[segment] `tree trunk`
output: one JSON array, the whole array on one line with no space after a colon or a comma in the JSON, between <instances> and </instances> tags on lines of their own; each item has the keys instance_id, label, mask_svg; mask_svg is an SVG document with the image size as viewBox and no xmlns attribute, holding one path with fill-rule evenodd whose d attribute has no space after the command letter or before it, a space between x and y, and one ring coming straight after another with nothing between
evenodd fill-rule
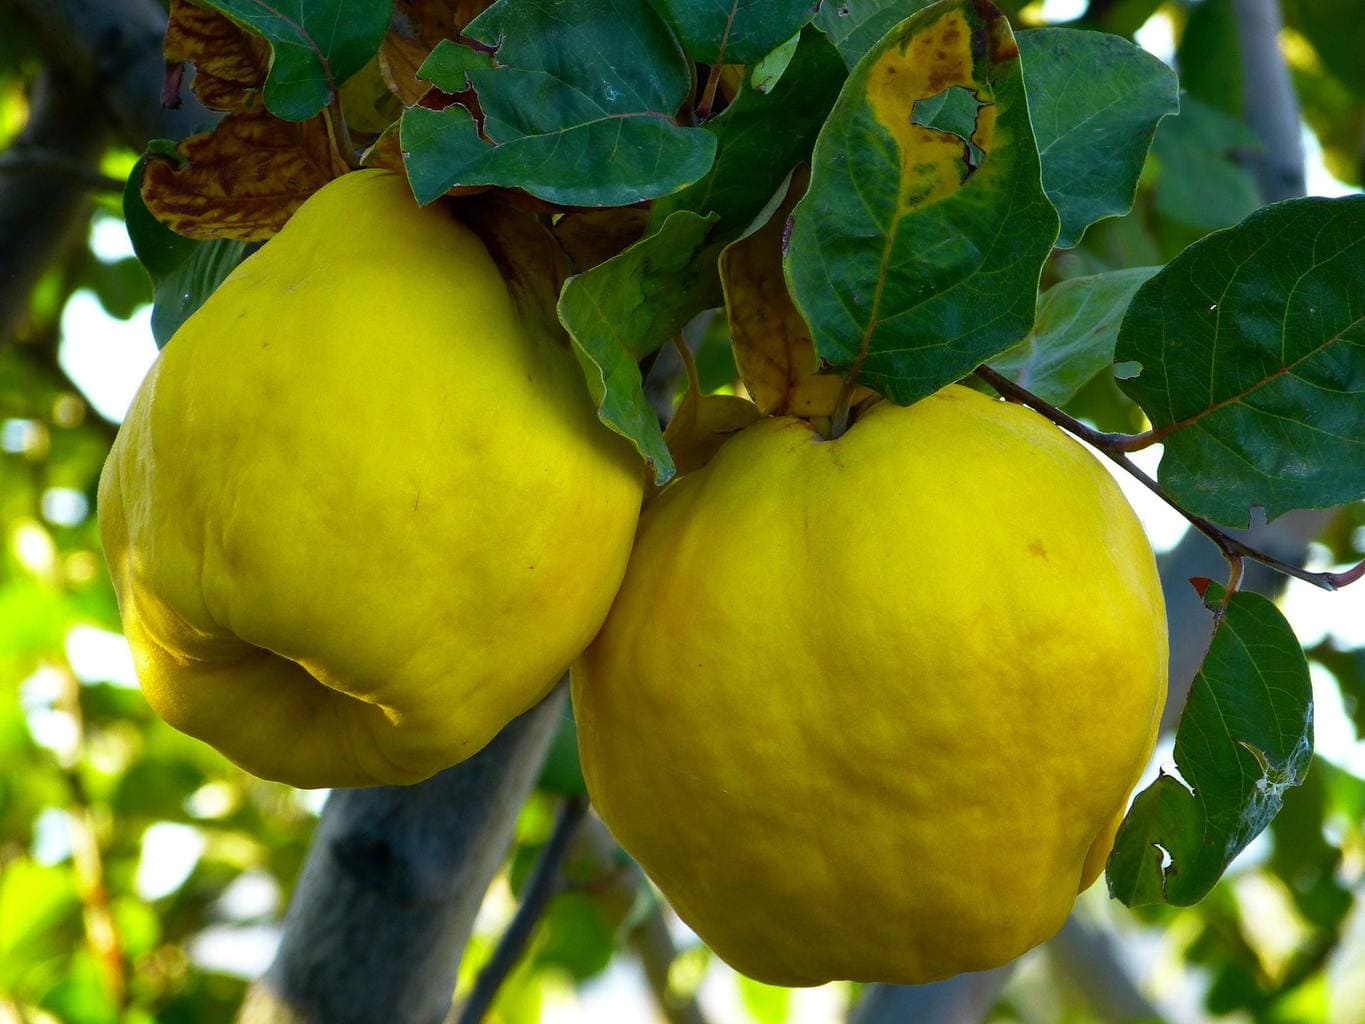
<instances>
[{"instance_id":1,"label":"tree trunk","mask_svg":"<svg viewBox=\"0 0 1365 1024\"><path fill-rule=\"evenodd\" d=\"M237 1019L241 1024L439 1024L449 1012L458 966L486 890L508 851L518 813L535 781L567 699L563 685L538 706L511 723L478 755L416 786L338 790L329 798L284 923L284 937L271 968L251 989Z\"/></svg>"}]
</instances>

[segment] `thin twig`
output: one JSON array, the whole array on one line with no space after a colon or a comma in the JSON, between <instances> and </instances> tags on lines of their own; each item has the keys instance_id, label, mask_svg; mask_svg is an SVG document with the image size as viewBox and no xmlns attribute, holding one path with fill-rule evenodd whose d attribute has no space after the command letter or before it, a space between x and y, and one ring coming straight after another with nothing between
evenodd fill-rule
<instances>
[{"instance_id":1,"label":"thin twig","mask_svg":"<svg viewBox=\"0 0 1365 1024\"><path fill-rule=\"evenodd\" d=\"M1153 479L1127 456L1134 439L1145 435L1108 434L1094 430L1001 375L983 364L974 373L1006 398L1027 406L1091 445L1122 468L1185 518L1212 541L1233 566L1241 558L1252 559L1277 571L1329 591L1338 589L1365 577L1365 561L1343 572L1311 572L1247 545L1206 519L1186 510Z\"/></svg>"},{"instance_id":2,"label":"thin twig","mask_svg":"<svg viewBox=\"0 0 1365 1024\"><path fill-rule=\"evenodd\" d=\"M551 835L528 880L519 906L511 922L501 937L490 959L477 978L473 990L457 1017L458 1024L479 1024L490 1009L500 987L521 959L538 923L561 884L561 869L573 839L587 814L588 802L583 796L565 799L561 806Z\"/></svg>"},{"instance_id":3,"label":"thin twig","mask_svg":"<svg viewBox=\"0 0 1365 1024\"><path fill-rule=\"evenodd\" d=\"M123 180L104 174L90 164L58 151L31 145L25 145L12 148L0 154L0 174L51 174L63 177L93 191L122 192L125 184Z\"/></svg>"},{"instance_id":4,"label":"thin twig","mask_svg":"<svg viewBox=\"0 0 1365 1024\"><path fill-rule=\"evenodd\" d=\"M705 121L713 108L722 72L724 60L724 53L738 8L738 0L734 0L718 47L716 59L710 66L708 78L695 111L695 117L698 122Z\"/></svg>"},{"instance_id":5,"label":"thin twig","mask_svg":"<svg viewBox=\"0 0 1365 1024\"><path fill-rule=\"evenodd\" d=\"M326 111L328 122L331 126L338 153L347 166L353 170L360 166L355 147L342 109L339 90L334 90L332 99Z\"/></svg>"}]
</instances>

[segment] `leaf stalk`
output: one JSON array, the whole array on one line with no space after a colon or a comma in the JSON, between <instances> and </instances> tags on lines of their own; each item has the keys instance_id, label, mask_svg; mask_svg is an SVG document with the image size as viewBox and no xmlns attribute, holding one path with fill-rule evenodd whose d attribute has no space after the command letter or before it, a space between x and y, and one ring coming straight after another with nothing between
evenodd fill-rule
<instances>
[{"instance_id":1,"label":"leaf stalk","mask_svg":"<svg viewBox=\"0 0 1365 1024\"><path fill-rule=\"evenodd\" d=\"M983 364L975 370L975 375L1008 400L1027 406L1092 446L1136 479L1206 536L1216 545L1230 565L1230 592L1240 578L1240 563L1243 558L1254 560L1276 571L1332 592L1365 577L1365 561L1343 572L1311 572L1248 545L1208 520L1185 509L1154 479L1129 459L1127 453L1147 447L1160 439L1154 430L1134 435L1106 433L1091 428Z\"/></svg>"}]
</instances>

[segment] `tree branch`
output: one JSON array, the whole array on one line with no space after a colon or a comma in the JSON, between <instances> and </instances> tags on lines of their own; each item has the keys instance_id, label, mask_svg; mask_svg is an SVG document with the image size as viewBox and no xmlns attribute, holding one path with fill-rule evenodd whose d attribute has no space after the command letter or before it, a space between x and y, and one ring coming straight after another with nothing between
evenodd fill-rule
<instances>
[{"instance_id":1,"label":"tree branch","mask_svg":"<svg viewBox=\"0 0 1365 1024\"><path fill-rule=\"evenodd\" d=\"M512 722L481 753L417 786L335 791L329 799L285 920L283 940L271 969L251 989L237 1019L240 1024L374 1024L439 1024L449 1012L457 969L488 885L504 861L521 805L534 783L567 696L562 685L541 704Z\"/></svg>"},{"instance_id":2,"label":"tree branch","mask_svg":"<svg viewBox=\"0 0 1365 1024\"><path fill-rule=\"evenodd\" d=\"M165 70L162 43L166 27L166 10L155 0L101 0L96 4L83 0L0 0L0 6L30 26L48 64L68 80L81 84L97 96L104 120L124 144L140 151L149 139L160 137L178 139L210 125L219 116L208 111L188 91L179 110L163 109L160 100Z\"/></svg>"},{"instance_id":3,"label":"tree branch","mask_svg":"<svg viewBox=\"0 0 1365 1024\"><path fill-rule=\"evenodd\" d=\"M1365 577L1365 561L1343 572L1309 572L1300 565L1277 558L1274 554L1254 548L1234 534L1187 510L1174 499L1151 477L1129 459L1126 453L1131 447L1132 436L1104 434L1094 430L983 364L974 373L1006 398L1027 406L1096 448L1183 516L1218 547L1231 566L1234 577L1241 573L1241 559L1251 559L1284 574L1327 590L1336 590Z\"/></svg>"},{"instance_id":4,"label":"tree branch","mask_svg":"<svg viewBox=\"0 0 1365 1024\"><path fill-rule=\"evenodd\" d=\"M1013 962L991 971L958 975L937 983L907 986L879 984L868 986L850 1016L850 1024L899 1024L922 1021L937 1024L974 1024L985 1019L1013 970Z\"/></svg>"},{"instance_id":5,"label":"tree branch","mask_svg":"<svg viewBox=\"0 0 1365 1024\"><path fill-rule=\"evenodd\" d=\"M511 922L500 938L492 956L477 978L471 994L458 1015L458 1024L480 1024L491 1007L502 984L521 960L539 922L562 883L562 871L564 860L588 810L588 803L585 797L570 797L562 803L551 835L524 889L521 901Z\"/></svg>"},{"instance_id":6,"label":"tree branch","mask_svg":"<svg viewBox=\"0 0 1365 1024\"><path fill-rule=\"evenodd\" d=\"M0 176L34 174L65 176L86 190L121 193L125 184L123 180L102 173L92 164L78 159L66 153L37 146L12 146L0 153Z\"/></svg>"},{"instance_id":7,"label":"tree branch","mask_svg":"<svg viewBox=\"0 0 1365 1024\"><path fill-rule=\"evenodd\" d=\"M1278 0L1234 0L1241 63L1245 119L1262 143L1261 151L1248 155L1248 163L1266 203L1303 196L1306 190L1300 109L1288 68L1280 53L1278 39L1283 22Z\"/></svg>"},{"instance_id":8,"label":"tree branch","mask_svg":"<svg viewBox=\"0 0 1365 1024\"><path fill-rule=\"evenodd\" d=\"M40 277L60 256L79 241L92 209L85 185L70 174L18 173L0 175L0 275L0 341L12 338L29 317L29 296ZM91 90L50 70L41 72L32 85L29 120L11 149L33 149L60 154L71 163L96 174L95 163L106 141Z\"/></svg>"},{"instance_id":9,"label":"tree branch","mask_svg":"<svg viewBox=\"0 0 1365 1024\"><path fill-rule=\"evenodd\" d=\"M651 893L649 908L626 937L626 941L639 959L648 983L668 1024L709 1024L693 993L677 991L670 983L671 970L679 951L670 933L660 900ZM643 887L648 887L649 883L637 862L625 856L600 819L590 815L582 832L582 842L604 864L620 863L613 875L619 896L627 902L633 902Z\"/></svg>"}]
</instances>

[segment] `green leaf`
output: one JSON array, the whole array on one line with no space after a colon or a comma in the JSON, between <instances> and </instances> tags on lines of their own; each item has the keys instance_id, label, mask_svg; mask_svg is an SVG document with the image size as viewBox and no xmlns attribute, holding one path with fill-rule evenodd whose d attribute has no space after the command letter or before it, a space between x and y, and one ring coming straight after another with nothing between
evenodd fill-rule
<instances>
[{"instance_id":1,"label":"green leaf","mask_svg":"<svg viewBox=\"0 0 1365 1024\"><path fill-rule=\"evenodd\" d=\"M1162 167L1156 188L1156 209L1163 216L1196 228L1211 230L1231 226L1261 206L1260 193L1250 173L1233 159L1239 153L1258 148L1256 136L1239 120L1184 93L1181 98L1181 113L1163 120L1152 148Z\"/></svg>"},{"instance_id":2,"label":"green leaf","mask_svg":"<svg viewBox=\"0 0 1365 1024\"><path fill-rule=\"evenodd\" d=\"M478 125L465 107L456 105L437 111L414 106L403 114L399 136L410 181L419 202L430 202L453 186L490 185L521 189L551 203L582 206L621 206L673 193L707 173L715 153L715 136L706 131L679 126L673 117L692 94L692 69L666 23L648 4L596 0L500 0L467 26L466 37L497 49L492 63L470 56L466 48L445 40L423 64L422 73L447 92L475 88L484 120Z\"/></svg>"},{"instance_id":3,"label":"green leaf","mask_svg":"<svg viewBox=\"0 0 1365 1024\"><path fill-rule=\"evenodd\" d=\"M1313 753L1312 698L1306 658L1286 620L1271 601L1252 593L1235 593L1225 607L1202 666L1193 684L1176 733L1175 764L1187 785L1164 773L1138 796L1119 830L1108 866L1109 892L1129 906L1161 902L1179 906L1193 905L1211 890L1235 856L1268 825L1281 806L1287 788L1301 784ZM1216 612L1226 596L1222 586L1208 583L1205 604Z\"/></svg>"},{"instance_id":4,"label":"green leaf","mask_svg":"<svg viewBox=\"0 0 1365 1024\"><path fill-rule=\"evenodd\" d=\"M688 53L696 60L708 64L753 64L799 31L815 12L819 0L654 0L655 5L676 31Z\"/></svg>"},{"instance_id":5,"label":"green leaf","mask_svg":"<svg viewBox=\"0 0 1365 1024\"><path fill-rule=\"evenodd\" d=\"M586 783L582 773L577 738L577 733L572 709L568 709L560 718L537 783L537 789L563 796L586 796Z\"/></svg>"},{"instance_id":6,"label":"green leaf","mask_svg":"<svg viewBox=\"0 0 1365 1024\"><path fill-rule=\"evenodd\" d=\"M790 1015L791 989L765 984L741 975L737 979L742 1001L749 1017L756 1024L785 1024Z\"/></svg>"},{"instance_id":7,"label":"green leaf","mask_svg":"<svg viewBox=\"0 0 1365 1024\"><path fill-rule=\"evenodd\" d=\"M765 207L795 164L807 158L818 132L832 106L845 77L844 65L828 41L814 29L805 29L786 72L767 93L747 82L732 104L704 127L717 138L715 162L705 176L680 192L656 202L652 215L654 225L662 224L673 212L686 209L700 214L717 213L720 233L729 241L738 236Z\"/></svg>"},{"instance_id":8,"label":"green leaf","mask_svg":"<svg viewBox=\"0 0 1365 1024\"><path fill-rule=\"evenodd\" d=\"M555 966L566 970L576 982L581 983L607 969L614 952L614 930L602 907L588 892L563 892L554 900L545 916L533 956L536 965Z\"/></svg>"},{"instance_id":9,"label":"green leaf","mask_svg":"<svg viewBox=\"0 0 1365 1024\"><path fill-rule=\"evenodd\" d=\"M1120 385L1143 408L1165 446L1158 477L1166 490L1189 510L1230 526L1247 526L1251 507L1262 506L1271 518L1291 509L1333 506L1365 496L1365 312L1358 298L1365 293L1365 197L1295 199L1265 208L1236 227L1210 235L1190 247L1138 291L1122 324L1115 358L1142 364L1142 373Z\"/></svg>"},{"instance_id":10,"label":"green leaf","mask_svg":"<svg viewBox=\"0 0 1365 1024\"><path fill-rule=\"evenodd\" d=\"M715 264L721 245L711 237L714 216L705 218L686 210L671 214L658 231L588 271L570 278L565 284L557 307L560 320L570 335L602 422L631 441L653 468L660 485L675 473L655 412L644 394L638 361L661 346L698 313L722 302Z\"/></svg>"},{"instance_id":11,"label":"green leaf","mask_svg":"<svg viewBox=\"0 0 1365 1024\"><path fill-rule=\"evenodd\" d=\"M1175 72L1159 59L1121 37L1096 32L1061 28L1045 28L1020 33L1017 38L1025 69L1029 108L1041 158L1044 189L1062 218L1058 248L1074 247L1088 226L1101 219L1126 213L1133 205L1139 176L1159 120L1178 109L1178 86Z\"/></svg>"},{"instance_id":12,"label":"green leaf","mask_svg":"<svg viewBox=\"0 0 1365 1024\"><path fill-rule=\"evenodd\" d=\"M819 355L837 368L861 367L859 381L904 405L926 396L1019 341L1031 328L1041 267L1058 233L1058 216L1044 195L1016 45L1006 19L985 0L942 0L901 23L860 61L847 81L816 143L810 189L794 211L784 269L793 298L810 327ZM956 86L973 92L981 109L972 139L912 123L916 105ZM978 150L986 156L978 167L972 155Z\"/></svg>"},{"instance_id":13,"label":"green leaf","mask_svg":"<svg viewBox=\"0 0 1365 1024\"><path fill-rule=\"evenodd\" d=\"M826 0L819 9L814 24L829 37L850 69L884 36L894 27L910 15L930 4L933 0Z\"/></svg>"},{"instance_id":14,"label":"green leaf","mask_svg":"<svg viewBox=\"0 0 1365 1024\"><path fill-rule=\"evenodd\" d=\"M302 121L311 118L329 104L342 83L365 66L375 56L392 19L392 0L300 0L288 6L260 0L205 0L210 5L236 23L264 37L269 42L273 56L264 89L264 103L271 113L287 121Z\"/></svg>"},{"instance_id":15,"label":"green leaf","mask_svg":"<svg viewBox=\"0 0 1365 1024\"><path fill-rule=\"evenodd\" d=\"M1184 29L1181 33L1175 57L1176 66L1180 68L1180 86L1197 99L1234 117L1242 117L1245 104L1243 75L1238 28L1237 0L1204 0L1190 9Z\"/></svg>"},{"instance_id":16,"label":"green leaf","mask_svg":"<svg viewBox=\"0 0 1365 1024\"><path fill-rule=\"evenodd\" d=\"M991 361L991 367L1053 405L1063 405L1112 362L1122 317L1138 288L1161 268L1141 267L1064 280L1041 295L1033 329L1021 343Z\"/></svg>"},{"instance_id":17,"label":"green leaf","mask_svg":"<svg viewBox=\"0 0 1365 1024\"><path fill-rule=\"evenodd\" d=\"M217 239L207 242L195 241L176 234L155 219L142 201L141 188L146 156L135 165L125 186L123 201L127 229L135 252L152 279L153 291L152 332L158 348L164 347L178 329L206 300L246 255L246 243L230 239ZM148 151L157 149L154 141Z\"/></svg>"},{"instance_id":18,"label":"green leaf","mask_svg":"<svg viewBox=\"0 0 1365 1024\"><path fill-rule=\"evenodd\" d=\"M79 943L81 934L81 906L70 866L41 866L21 857L7 863L0 877L0 990L29 997L35 996L52 969L52 960L67 955Z\"/></svg>"}]
</instances>

